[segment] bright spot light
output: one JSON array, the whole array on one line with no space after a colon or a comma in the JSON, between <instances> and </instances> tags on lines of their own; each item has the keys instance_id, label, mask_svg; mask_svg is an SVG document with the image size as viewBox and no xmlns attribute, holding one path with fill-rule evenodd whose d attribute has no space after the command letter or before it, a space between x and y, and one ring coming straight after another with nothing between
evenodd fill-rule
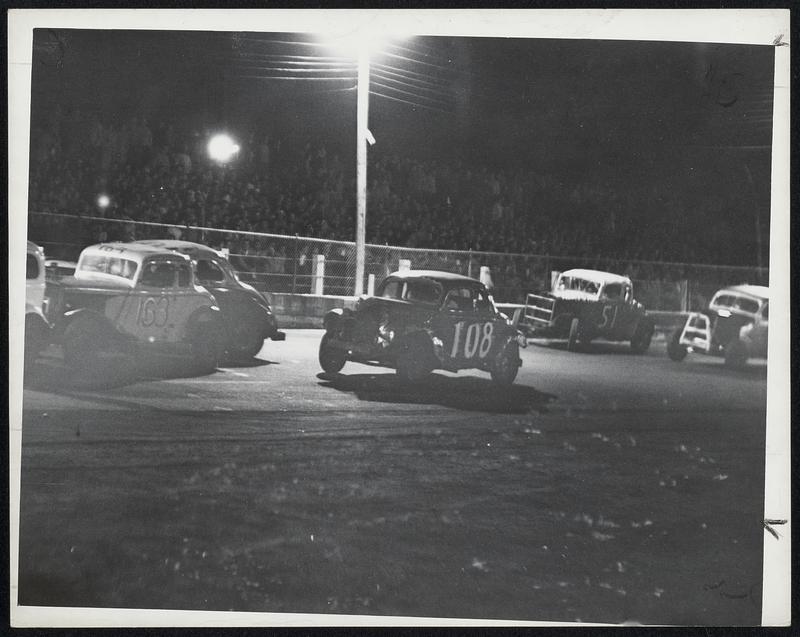
<instances>
[{"instance_id":1,"label":"bright spot light","mask_svg":"<svg viewBox=\"0 0 800 637\"><path fill-rule=\"evenodd\" d=\"M229 161L233 156L237 154L240 148L228 135L220 134L211 138L208 144L208 151L210 158L216 161L224 163Z\"/></svg>"},{"instance_id":2,"label":"bright spot light","mask_svg":"<svg viewBox=\"0 0 800 637\"><path fill-rule=\"evenodd\" d=\"M104 194L100 194L97 198L96 202L98 207L103 209L107 208L110 204L110 198Z\"/></svg>"},{"instance_id":3,"label":"bright spot light","mask_svg":"<svg viewBox=\"0 0 800 637\"><path fill-rule=\"evenodd\" d=\"M395 44L410 38L408 34L399 30L394 31L387 29L381 30L355 27L344 32L332 32L323 38L324 43L335 53L356 59L366 55L370 57L383 53L388 45Z\"/></svg>"}]
</instances>

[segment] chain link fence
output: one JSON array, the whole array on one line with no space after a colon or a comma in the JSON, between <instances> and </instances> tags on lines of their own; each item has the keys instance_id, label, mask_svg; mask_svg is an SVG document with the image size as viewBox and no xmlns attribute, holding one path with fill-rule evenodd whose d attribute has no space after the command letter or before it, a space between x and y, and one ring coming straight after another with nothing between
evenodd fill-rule
<instances>
[{"instance_id":1,"label":"chain link fence","mask_svg":"<svg viewBox=\"0 0 800 637\"><path fill-rule=\"evenodd\" d=\"M59 214L31 212L28 218L28 238L44 247L47 258L75 261L85 246L104 241L127 241L139 239L174 238L203 243L215 248L228 250L231 262L242 279L263 290L279 293L314 293L321 254L324 259L323 294L351 296L355 287L355 243L313 238L173 225L159 223ZM628 275L633 280L635 295L648 309L674 311L703 309L715 290L727 285L743 283L768 285L768 268L723 266L616 259L408 248L367 244L365 252L365 276L374 275L376 283L389 273L398 269L401 258L408 260L414 269L443 270L479 278L482 267L487 267L497 302L524 303L527 292L550 288L552 272L575 268L597 269Z\"/></svg>"}]
</instances>

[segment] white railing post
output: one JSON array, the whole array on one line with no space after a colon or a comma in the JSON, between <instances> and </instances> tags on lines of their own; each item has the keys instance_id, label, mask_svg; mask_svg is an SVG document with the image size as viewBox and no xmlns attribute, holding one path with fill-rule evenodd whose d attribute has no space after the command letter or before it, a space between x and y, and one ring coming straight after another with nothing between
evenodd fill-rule
<instances>
[{"instance_id":1,"label":"white railing post","mask_svg":"<svg viewBox=\"0 0 800 637\"><path fill-rule=\"evenodd\" d=\"M487 289L491 289L494 287L492 281L490 267L488 266L481 266L480 271L479 280L485 285Z\"/></svg>"},{"instance_id":2,"label":"white railing post","mask_svg":"<svg viewBox=\"0 0 800 637\"><path fill-rule=\"evenodd\" d=\"M367 296L374 296L375 284L375 274L368 274L367 291Z\"/></svg>"},{"instance_id":3,"label":"white railing post","mask_svg":"<svg viewBox=\"0 0 800 637\"><path fill-rule=\"evenodd\" d=\"M323 296L325 265L325 256L321 254L316 254L312 266L312 294L320 296Z\"/></svg>"},{"instance_id":4,"label":"white railing post","mask_svg":"<svg viewBox=\"0 0 800 637\"><path fill-rule=\"evenodd\" d=\"M408 259L399 259L398 262L398 271L406 271L411 269L411 261Z\"/></svg>"}]
</instances>

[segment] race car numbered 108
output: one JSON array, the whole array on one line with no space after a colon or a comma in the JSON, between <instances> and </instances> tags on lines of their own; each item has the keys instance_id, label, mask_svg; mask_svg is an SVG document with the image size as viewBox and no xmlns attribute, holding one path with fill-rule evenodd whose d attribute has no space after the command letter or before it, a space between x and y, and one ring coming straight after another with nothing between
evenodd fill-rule
<instances>
[{"instance_id":1,"label":"race car numbered 108","mask_svg":"<svg viewBox=\"0 0 800 637\"><path fill-rule=\"evenodd\" d=\"M319 359L321 366L326 373L338 373L348 361L377 364L395 369L401 379L412 382L422 380L437 368L454 372L465 369L477 369L489 372L494 382L500 385L512 385L521 364L519 348L527 345L525 337L496 307L485 286L479 281L462 275L430 270L408 270L391 273L379 286L374 297L361 297L354 310L344 308L331 310L324 318L325 333L320 344Z\"/></svg>"}]
</instances>

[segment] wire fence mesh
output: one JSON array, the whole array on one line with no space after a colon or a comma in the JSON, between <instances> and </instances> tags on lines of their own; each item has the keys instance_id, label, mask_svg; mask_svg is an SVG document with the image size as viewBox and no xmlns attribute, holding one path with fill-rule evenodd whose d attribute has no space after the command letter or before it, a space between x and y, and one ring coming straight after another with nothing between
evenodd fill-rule
<instances>
[{"instance_id":1,"label":"wire fence mesh","mask_svg":"<svg viewBox=\"0 0 800 637\"><path fill-rule=\"evenodd\" d=\"M139 239L174 238L197 242L228 251L230 260L242 279L263 290L276 293L315 293L320 254L324 259L323 294L351 296L355 286L356 256L355 243L314 238L185 226L98 217L32 212L28 219L28 238L44 247L47 258L76 261L83 247L105 241L127 241ZM577 267L610 271L632 277L636 298L651 310L692 310L704 308L714 291L724 286L741 283L768 285L769 272L767 268L657 262L596 257L579 257L426 249L367 244L365 251L365 276L374 275L376 282L399 267L401 259L408 260L414 269L444 270L478 278L486 267L497 302L524 303L527 292L550 288L551 273Z\"/></svg>"}]
</instances>

